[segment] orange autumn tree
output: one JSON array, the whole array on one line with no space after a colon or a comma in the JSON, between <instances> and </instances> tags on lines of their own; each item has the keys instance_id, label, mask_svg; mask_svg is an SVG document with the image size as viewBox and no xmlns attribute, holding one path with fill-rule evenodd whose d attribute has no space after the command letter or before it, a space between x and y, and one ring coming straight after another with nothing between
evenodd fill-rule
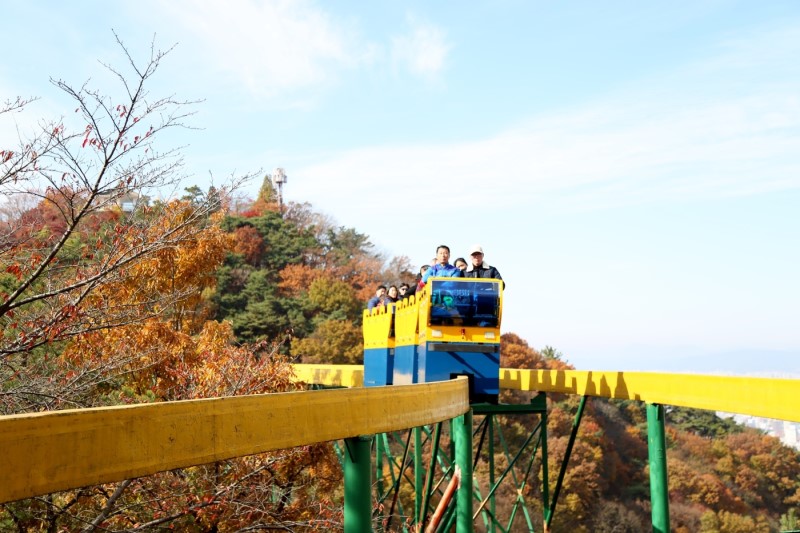
<instances>
[{"instance_id":1,"label":"orange autumn tree","mask_svg":"<svg viewBox=\"0 0 800 533\"><path fill-rule=\"evenodd\" d=\"M213 290L216 282L215 273L231 246L231 237L218 226L223 213L212 214L207 221L199 222L200 229L183 227L186 217L191 216L192 206L188 201L174 201L160 206L144 216L151 216L155 219L147 230L155 233L170 232L172 246L120 270L118 277L92 294L87 303L99 309L122 307L127 309L127 323L86 333L79 336L67 346L64 357L77 366L114 363L126 369L124 383L132 388L137 395L149 394L158 399L178 399L185 396L180 368L198 364L200 351L197 346L210 330L204 326L211 313L205 292ZM147 232L129 231L122 238L137 241L148 240Z\"/></svg>"}]
</instances>

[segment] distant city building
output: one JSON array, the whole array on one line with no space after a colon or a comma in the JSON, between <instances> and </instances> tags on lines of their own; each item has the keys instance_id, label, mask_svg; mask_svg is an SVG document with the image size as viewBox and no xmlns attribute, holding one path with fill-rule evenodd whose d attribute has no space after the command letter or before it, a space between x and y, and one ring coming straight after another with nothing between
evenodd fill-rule
<instances>
[{"instance_id":1,"label":"distant city building","mask_svg":"<svg viewBox=\"0 0 800 533\"><path fill-rule=\"evenodd\" d=\"M105 209L110 209L112 204L126 213L130 213L134 211L140 199L140 195L134 191L130 191L118 197L112 197L112 194L106 194L98 195L99 200L102 202L112 202L106 205Z\"/></svg>"},{"instance_id":2,"label":"distant city building","mask_svg":"<svg viewBox=\"0 0 800 533\"><path fill-rule=\"evenodd\" d=\"M785 421L762 418L745 415L718 412L717 415L724 418L731 418L737 423L747 427L758 429L771 436L778 438L785 445L800 451L800 423L789 421Z\"/></svg>"},{"instance_id":3,"label":"distant city building","mask_svg":"<svg viewBox=\"0 0 800 533\"><path fill-rule=\"evenodd\" d=\"M798 426L795 422L783 421L783 435L782 442L788 446L792 447L796 449L800 449L798 445Z\"/></svg>"}]
</instances>

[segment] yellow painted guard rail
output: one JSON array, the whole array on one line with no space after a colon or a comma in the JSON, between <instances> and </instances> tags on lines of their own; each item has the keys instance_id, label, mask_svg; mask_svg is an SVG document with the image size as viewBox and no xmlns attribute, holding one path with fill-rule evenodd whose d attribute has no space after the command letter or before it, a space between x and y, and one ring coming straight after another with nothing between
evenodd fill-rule
<instances>
[{"instance_id":1,"label":"yellow painted guard rail","mask_svg":"<svg viewBox=\"0 0 800 533\"><path fill-rule=\"evenodd\" d=\"M639 401L735 413L782 420L800 421L800 380L687 374L607 371L572 371L512 369L504 368L500 370L500 388L527 391L553 392ZM294 366L296 374L306 382L332 386L361 386L363 379L363 367L359 365L311 365L299 364Z\"/></svg>"},{"instance_id":2,"label":"yellow painted guard rail","mask_svg":"<svg viewBox=\"0 0 800 533\"><path fill-rule=\"evenodd\" d=\"M138 477L166 470L279 449L419 426L459 416L469 410L466 380L404 386L362 388L363 368L359 365L294 365L299 380L345 389L262 395L42 413L0 417L0 448L4 453L5 468L0 469L0 503L71 488ZM526 370L500 369L500 388L604 397L728 412L800 422L800 380L634 372Z\"/></svg>"},{"instance_id":3,"label":"yellow painted guard rail","mask_svg":"<svg viewBox=\"0 0 800 533\"><path fill-rule=\"evenodd\" d=\"M800 421L800 380L661 373L598 371L568 371L500 369L500 388L532 391L555 392L620 399L627 399L673 406L680 406L750 415L761 417L793 421Z\"/></svg>"},{"instance_id":4,"label":"yellow painted guard rail","mask_svg":"<svg viewBox=\"0 0 800 533\"><path fill-rule=\"evenodd\" d=\"M0 448L3 452L3 466L0 470L0 503L67 489L143 476L166 470L196 465L273 450L421 426L456 417L469 411L467 379L416 385L328 390L234 397L5 416L0 418Z\"/></svg>"},{"instance_id":5,"label":"yellow painted guard rail","mask_svg":"<svg viewBox=\"0 0 800 533\"><path fill-rule=\"evenodd\" d=\"M359 387L363 386L364 365L334 365L312 364L295 364L293 367L295 375L299 381L308 383L328 386L347 387Z\"/></svg>"}]
</instances>

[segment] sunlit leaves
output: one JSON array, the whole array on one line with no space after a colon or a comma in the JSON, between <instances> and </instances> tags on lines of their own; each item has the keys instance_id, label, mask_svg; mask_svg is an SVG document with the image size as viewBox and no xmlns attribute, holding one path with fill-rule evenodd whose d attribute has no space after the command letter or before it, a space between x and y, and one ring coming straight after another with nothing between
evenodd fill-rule
<instances>
[{"instance_id":1,"label":"sunlit leaves","mask_svg":"<svg viewBox=\"0 0 800 533\"><path fill-rule=\"evenodd\" d=\"M360 327L347 320L328 320L321 323L310 337L303 339L297 339L293 341L293 352L303 354L303 362L313 363L348 364L361 364L363 360L363 347Z\"/></svg>"}]
</instances>

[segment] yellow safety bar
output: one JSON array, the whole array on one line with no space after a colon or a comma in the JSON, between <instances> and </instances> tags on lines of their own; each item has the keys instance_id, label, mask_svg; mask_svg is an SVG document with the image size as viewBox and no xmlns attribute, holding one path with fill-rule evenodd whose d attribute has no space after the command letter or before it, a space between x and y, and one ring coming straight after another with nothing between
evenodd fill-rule
<instances>
[{"instance_id":1,"label":"yellow safety bar","mask_svg":"<svg viewBox=\"0 0 800 533\"><path fill-rule=\"evenodd\" d=\"M500 369L500 387L509 389L563 393L633 400L668 405L689 407L792 421L800 421L800 380L684 374L604 371L571 371Z\"/></svg>"},{"instance_id":2,"label":"yellow safety bar","mask_svg":"<svg viewBox=\"0 0 800 533\"><path fill-rule=\"evenodd\" d=\"M500 323L502 319L502 285L500 292L498 323L494 328L479 327L466 327L450 325L433 326L429 324L431 301L430 282L415 294L394 304L395 336L390 338L391 312L389 307L378 306L371 311L364 311L363 320L364 349L414 345L424 341L428 341L494 344L500 344ZM478 280L471 278L430 278L434 280L442 280L455 283L468 283L478 281L493 281L488 279Z\"/></svg>"},{"instance_id":3,"label":"yellow safety bar","mask_svg":"<svg viewBox=\"0 0 800 533\"><path fill-rule=\"evenodd\" d=\"M394 347L394 337L390 337L391 330L394 317L394 302L387 305L379 305L370 310L363 310L363 337L365 349Z\"/></svg>"},{"instance_id":4,"label":"yellow safety bar","mask_svg":"<svg viewBox=\"0 0 800 533\"><path fill-rule=\"evenodd\" d=\"M168 470L269 451L358 436L387 432L430 424L460 416L469 410L467 379L424 384L269 394L4 416L0 418L0 443L4 466L0 471L0 503L73 488L134 478Z\"/></svg>"},{"instance_id":5,"label":"yellow safety bar","mask_svg":"<svg viewBox=\"0 0 800 533\"><path fill-rule=\"evenodd\" d=\"M607 371L535 370L500 368L500 388L525 391L536 391L613 398L696 408L791 421L800 421L800 380L687 374ZM295 373L305 382L330 385L359 386L363 381L363 367L359 365L301 365L294 365Z\"/></svg>"}]
</instances>

